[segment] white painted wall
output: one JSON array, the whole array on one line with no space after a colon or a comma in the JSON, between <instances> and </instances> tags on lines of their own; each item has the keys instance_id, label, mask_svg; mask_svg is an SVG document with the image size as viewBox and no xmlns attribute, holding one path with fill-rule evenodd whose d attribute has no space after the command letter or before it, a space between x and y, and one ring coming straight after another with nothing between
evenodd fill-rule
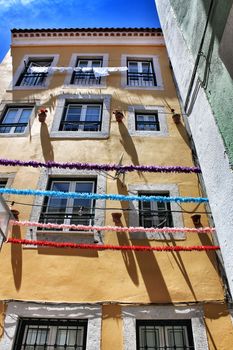
<instances>
[{"instance_id":1,"label":"white painted wall","mask_svg":"<svg viewBox=\"0 0 233 350\"><path fill-rule=\"evenodd\" d=\"M233 174L230 168L229 161L225 151L224 145L214 118L211 108L209 104L204 89L200 87L192 110L188 118L189 123L201 167L206 188L209 199L212 212L216 227L219 242L221 247L221 251L229 284L233 296L233 241L232 237L233 233L233 207L232 203L233 193ZM168 52L180 92L182 100L185 100L194 65L194 61L188 48L178 24L169 0L156 0L156 4L162 27Z\"/></svg>"}]
</instances>

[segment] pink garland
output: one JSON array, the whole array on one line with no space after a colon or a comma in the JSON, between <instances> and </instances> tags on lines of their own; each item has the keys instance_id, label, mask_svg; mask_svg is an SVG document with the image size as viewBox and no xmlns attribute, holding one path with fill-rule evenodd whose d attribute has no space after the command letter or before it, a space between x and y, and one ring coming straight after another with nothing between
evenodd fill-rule
<instances>
[{"instance_id":1,"label":"pink garland","mask_svg":"<svg viewBox=\"0 0 233 350\"><path fill-rule=\"evenodd\" d=\"M65 224L45 223L41 223L26 221L19 221L11 220L9 224L20 226L38 227L52 229L50 228L59 229L75 229L78 231L94 231L92 230L101 231L106 231L123 232L128 231L129 233L138 232L143 232L148 233L146 232L157 233L175 233L179 232L202 233L211 233L215 231L215 229L210 227L200 228L184 228L168 227L158 228L130 227L108 226L90 226L78 225L70 224L72 225Z\"/></svg>"},{"instance_id":2,"label":"pink garland","mask_svg":"<svg viewBox=\"0 0 233 350\"><path fill-rule=\"evenodd\" d=\"M153 247L149 246L123 246L107 245L85 244L68 243L68 242L61 243L48 241L41 241L33 240L19 239L9 238L6 243L25 245L30 245L47 247L62 248L90 249L91 250L103 250L138 251L215 251L221 248L218 246L157 246Z\"/></svg>"}]
</instances>

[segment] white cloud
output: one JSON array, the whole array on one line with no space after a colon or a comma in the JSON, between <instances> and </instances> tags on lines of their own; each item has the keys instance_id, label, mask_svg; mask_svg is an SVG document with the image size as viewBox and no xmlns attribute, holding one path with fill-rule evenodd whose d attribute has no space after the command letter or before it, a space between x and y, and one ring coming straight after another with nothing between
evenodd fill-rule
<instances>
[{"instance_id":1,"label":"white cloud","mask_svg":"<svg viewBox=\"0 0 233 350\"><path fill-rule=\"evenodd\" d=\"M36 1L37 0L0 0L0 5L2 9L8 9L13 6L21 5L25 6L30 4Z\"/></svg>"}]
</instances>

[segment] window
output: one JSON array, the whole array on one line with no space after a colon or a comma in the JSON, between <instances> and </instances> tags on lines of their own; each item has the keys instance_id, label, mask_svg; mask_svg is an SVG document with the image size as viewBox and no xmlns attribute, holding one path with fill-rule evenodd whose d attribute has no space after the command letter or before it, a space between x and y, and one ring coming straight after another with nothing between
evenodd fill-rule
<instances>
[{"instance_id":1,"label":"window","mask_svg":"<svg viewBox=\"0 0 233 350\"><path fill-rule=\"evenodd\" d=\"M7 179L2 180L4 179L0 179L0 188L5 188L7 184Z\"/></svg>"},{"instance_id":2,"label":"window","mask_svg":"<svg viewBox=\"0 0 233 350\"><path fill-rule=\"evenodd\" d=\"M83 94L79 93L78 95L69 94L65 94L59 97L58 97L56 105L55 114L50 135L51 138L76 139L105 139L109 137L110 127L110 107L111 95L97 94Z\"/></svg>"},{"instance_id":3,"label":"window","mask_svg":"<svg viewBox=\"0 0 233 350\"><path fill-rule=\"evenodd\" d=\"M94 210L95 205L95 201L93 200L70 198L48 197L45 201L43 207L40 217L39 222L46 223L66 224L85 225L92 225L94 222L95 211ZM96 189L96 181L93 179L65 179L51 178L48 185L48 189L53 191L70 192L74 192L78 193L80 192L91 193L95 193Z\"/></svg>"},{"instance_id":4,"label":"window","mask_svg":"<svg viewBox=\"0 0 233 350\"><path fill-rule=\"evenodd\" d=\"M81 104L69 103L66 104L64 113L61 122L59 130L64 131L83 131L94 132L101 131L102 115L102 104Z\"/></svg>"},{"instance_id":5,"label":"window","mask_svg":"<svg viewBox=\"0 0 233 350\"><path fill-rule=\"evenodd\" d=\"M33 67L50 67L53 61L53 58L47 58L49 59L41 58L42 59L37 58L35 59L29 59L27 63L25 63L25 67L16 84L16 86L43 86L48 75L48 74L45 69L45 72L32 72L31 69Z\"/></svg>"},{"instance_id":6,"label":"window","mask_svg":"<svg viewBox=\"0 0 233 350\"><path fill-rule=\"evenodd\" d=\"M97 85L101 84L101 78L95 78L95 76L92 68L101 67L102 67L103 60L101 59L100 59L79 58L77 60L76 67L82 68L86 68L87 70L86 72L80 71L74 71L72 75L71 82L71 84L80 85Z\"/></svg>"},{"instance_id":7,"label":"window","mask_svg":"<svg viewBox=\"0 0 233 350\"><path fill-rule=\"evenodd\" d=\"M31 114L32 114L33 106L22 106L20 107L8 107L5 111L3 117L0 122L0 133L9 133L11 134L24 133L29 121Z\"/></svg>"},{"instance_id":8,"label":"window","mask_svg":"<svg viewBox=\"0 0 233 350\"><path fill-rule=\"evenodd\" d=\"M137 350L194 350L194 345L192 333L191 320L137 320L136 323Z\"/></svg>"},{"instance_id":9,"label":"window","mask_svg":"<svg viewBox=\"0 0 233 350\"><path fill-rule=\"evenodd\" d=\"M167 227L171 227L173 226L173 222L170 202L151 202L153 201L148 202L144 201L146 202L139 202L139 225L147 228L150 227L160 227L158 228ZM169 192L161 193L148 193L140 192L139 195L142 196L162 196L167 197L169 196Z\"/></svg>"},{"instance_id":10,"label":"window","mask_svg":"<svg viewBox=\"0 0 233 350\"><path fill-rule=\"evenodd\" d=\"M155 86L157 85L155 73L154 73L152 61L144 61L128 60L127 63L128 68L127 81L127 85L132 86L137 86L146 87Z\"/></svg>"},{"instance_id":11,"label":"window","mask_svg":"<svg viewBox=\"0 0 233 350\"><path fill-rule=\"evenodd\" d=\"M14 345L13 350L49 350L56 349L60 350L64 349L69 350L86 350L87 328L87 320L82 319L78 320L62 319L44 319L22 318L19 320L19 324Z\"/></svg>"},{"instance_id":12,"label":"window","mask_svg":"<svg viewBox=\"0 0 233 350\"><path fill-rule=\"evenodd\" d=\"M158 117L158 112L153 112L155 113L136 113L135 116L135 130L144 131L159 131L160 129L160 127Z\"/></svg>"},{"instance_id":13,"label":"window","mask_svg":"<svg viewBox=\"0 0 233 350\"><path fill-rule=\"evenodd\" d=\"M150 227L160 228L167 227L183 227L183 218L178 204L174 202L136 201L130 201L129 206L130 210L129 213L129 226L133 226L135 227L142 226L147 228ZM131 184L128 186L130 195L145 196L154 196L175 197L179 196L179 190L177 184L152 184L148 183L146 184ZM130 234L130 238L133 240L143 239L150 240L182 240L186 238L186 234L182 232L170 233L135 232Z\"/></svg>"}]
</instances>

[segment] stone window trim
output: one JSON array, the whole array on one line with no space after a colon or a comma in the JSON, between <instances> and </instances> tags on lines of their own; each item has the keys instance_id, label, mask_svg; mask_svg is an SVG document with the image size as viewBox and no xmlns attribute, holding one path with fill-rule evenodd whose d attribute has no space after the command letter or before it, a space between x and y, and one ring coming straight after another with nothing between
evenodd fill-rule
<instances>
[{"instance_id":1,"label":"stone window trim","mask_svg":"<svg viewBox=\"0 0 233 350\"><path fill-rule=\"evenodd\" d=\"M165 112L165 108L161 106L145 105L133 105L128 107L128 130L130 135L133 136L153 137L156 136L168 136L168 131L167 118ZM160 127L160 131L148 131L136 130L135 125L135 113L145 113L148 112L157 112L158 114L158 118Z\"/></svg>"},{"instance_id":2,"label":"stone window trim","mask_svg":"<svg viewBox=\"0 0 233 350\"><path fill-rule=\"evenodd\" d=\"M69 67L73 67L74 68L76 67L76 63L78 58L85 59L83 58L92 59L98 59L98 58L102 59L102 66L104 67L108 67L109 58L109 54L105 53L87 53L89 54L81 53L73 53L71 57L71 59L69 63ZM75 89L78 87L79 89L98 88L102 89L103 88L107 88L106 81L106 77L101 77L101 83L99 84L93 85L71 84L71 80L73 72L69 72L66 76L65 78L64 85L65 88L71 88Z\"/></svg>"},{"instance_id":3,"label":"stone window trim","mask_svg":"<svg viewBox=\"0 0 233 350\"><path fill-rule=\"evenodd\" d=\"M20 133L0 133L0 138L9 137L23 137L28 136L33 123L36 117L36 112L39 106L40 106L40 102L39 100L35 100L31 102L25 101L25 104L23 101L19 103L17 103L13 101L9 103L8 101L7 103L3 101L0 105L0 118L1 120L4 116L8 108L19 108L29 106L27 107L32 107L32 110L31 115L29 119L27 127L26 127L24 132Z\"/></svg>"},{"instance_id":4,"label":"stone window trim","mask_svg":"<svg viewBox=\"0 0 233 350\"><path fill-rule=\"evenodd\" d=\"M177 184L130 184L129 187L129 195L138 195L139 192L152 192L150 193L159 192L169 192L169 196L179 196L179 192ZM130 234L130 238L134 240L137 239L162 240L169 240L173 239L180 240L184 240L186 237L185 233L182 232L169 234L170 233L149 233L137 232ZM134 212L139 210L139 201L133 201L129 203L129 207L131 210L129 213L129 226L139 227L139 215ZM176 212L172 212L172 216L174 227L183 227L183 222L182 213ZM171 202L171 211L181 210L177 203Z\"/></svg>"},{"instance_id":5,"label":"stone window trim","mask_svg":"<svg viewBox=\"0 0 233 350\"><path fill-rule=\"evenodd\" d=\"M5 331L0 341L0 348L3 350L7 350L12 349L13 344L17 329L19 318L43 318L79 319L88 319L86 350L100 350L101 338L101 319L102 313L101 306L97 305L78 304L58 304L60 305L52 304L26 303L17 302L10 302L7 308L4 326Z\"/></svg>"},{"instance_id":6,"label":"stone window trim","mask_svg":"<svg viewBox=\"0 0 233 350\"><path fill-rule=\"evenodd\" d=\"M51 80L53 76L54 75L50 74L46 77L45 83L43 85L27 86L16 86L18 80L21 74L25 68L25 62L27 62L31 59L38 59L42 58L46 59L53 58L53 60L50 66L50 67L54 67L57 66L59 59L60 54L31 54L29 55L25 55L21 61L21 62L14 75L13 78L12 86L9 87L9 89L18 90L42 90L48 88L51 82Z\"/></svg>"},{"instance_id":7,"label":"stone window trim","mask_svg":"<svg viewBox=\"0 0 233 350\"><path fill-rule=\"evenodd\" d=\"M162 77L159 61L159 55L141 55L127 54L123 54L121 57L121 66L127 66L127 60L148 60L152 61L154 72L156 77L157 85L155 86L133 86L127 85L127 70L126 72L122 72L121 77L121 86L126 89L135 90L164 90L163 82Z\"/></svg>"},{"instance_id":8,"label":"stone window trim","mask_svg":"<svg viewBox=\"0 0 233 350\"><path fill-rule=\"evenodd\" d=\"M14 181L16 174L17 173L2 173L1 171L0 176L0 180L6 180L6 186L4 187L9 188L12 186L12 185ZM3 198L6 200L11 196L7 194L2 194Z\"/></svg>"},{"instance_id":9,"label":"stone window trim","mask_svg":"<svg viewBox=\"0 0 233 350\"><path fill-rule=\"evenodd\" d=\"M33 240L44 240L60 242L85 243L97 243L102 244L104 239L103 233L98 231L72 231L74 230L68 232L51 230L45 231L47 230L40 231L35 227L27 229L26 235L26 239ZM68 169L49 169L51 170L42 169L39 178L37 188L39 190L46 190L48 183L50 177L59 179L60 178L64 179L65 178L77 178L96 179L96 194L102 194L106 193L106 177L96 171ZM105 200L95 200L95 206L101 209L95 211L94 225L103 226L105 222L105 213L104 209L106 205ZM44 198L40 196L36 196L34 200L34 205L31 212L30 221L34 221L38 222L41 212L41 207L44 202ZM34 246L27 246L31 249Z\"/></svg>"},{"instance_id":10,"label":"stone window trim","mask_svg":"<svg viewBox=\"0 0 233 350\"><path fill-rule=\"evenodd\" d=\"M136 349L136 320L187 320L187 319L191 320L192 330L195 350L209 350L205 325L204 322L204 315L201 306L194 306L190 307L182 306L143 306L141 307L123 307L122 310L123 327L124 347L125 350L129 350Z\"/></svg>"},{"instance_id":11,"label":"stone window trim","mask_svg":"<svg viewBox=\"0 0 233 350\"><path fill-rule=\"evenodd\" d=\"M80 139L108 139L110 132L110 107L111 95L85 94L74 95L72 94L65 94L58 97L57 100L54 115L55 115L52 126L50 134L51 138ZM102 122L101 131L59 131L59 129L62 119L64 111L65 105L67 102L74 103L103 103L102 110Z\"/></svg>"}]
</instances>

